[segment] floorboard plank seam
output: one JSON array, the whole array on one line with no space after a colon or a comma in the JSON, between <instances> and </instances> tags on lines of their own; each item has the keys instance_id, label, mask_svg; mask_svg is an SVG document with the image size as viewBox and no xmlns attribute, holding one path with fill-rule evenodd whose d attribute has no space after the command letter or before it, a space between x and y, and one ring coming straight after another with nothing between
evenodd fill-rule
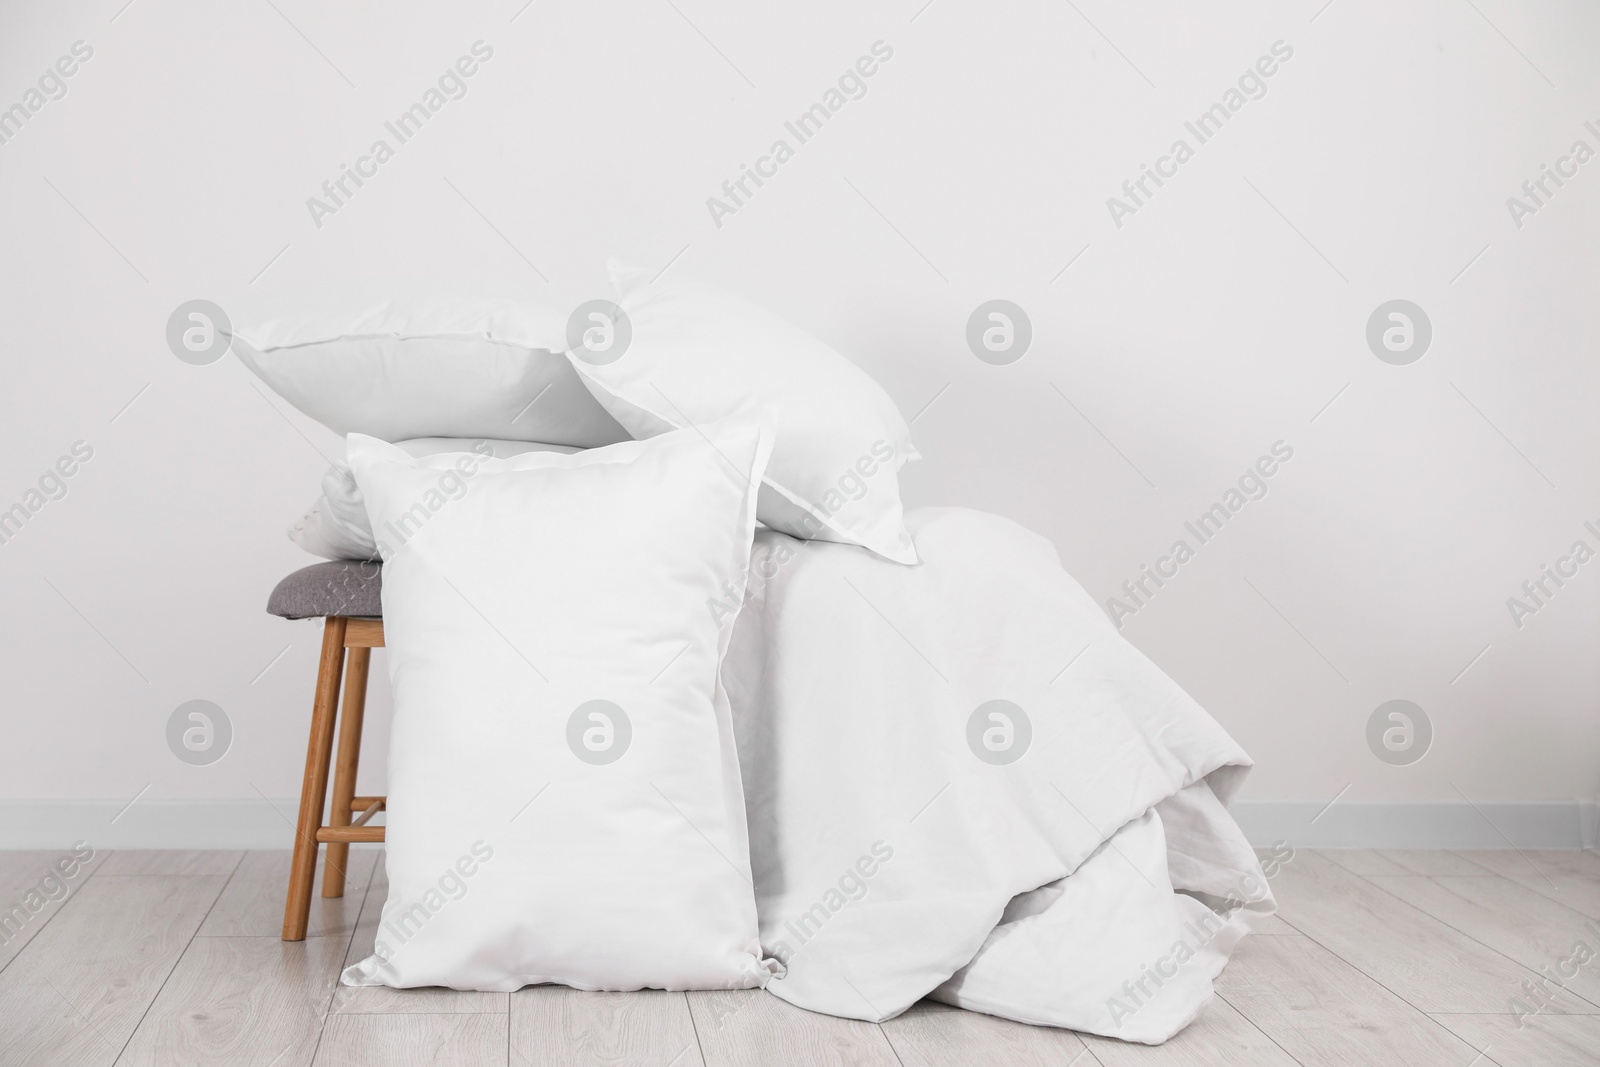
<instances>
[{"instance_id":1,"label":"floorboard plank seam","mask_svg":"<svg viewBox=\"0 0 1600 1067\"><path fill-rule=\"evenodd\" d=\"M1397 895L1384 886L1373 881L1369 878L1354 872L1349 872L1355 877L1397 901L1437 922L1484 949L1497 955L1524 971L1531 977L1539 977L1539 972L1504 952L1481 940L1468 931L1459 928L1444 918L1437 916ZM1562 990L1577 1000L1593 1007L1600 1013L1600 1005L1562 985ZM1435 884L1448 893L1448 887L1438 882L1434 876L1420 876ZM1514 885L1522 885L1498 875L1492 875ZM1552 902L1560 904L1560 900Z\"/></svg>"},{"instance_id":2,"label":"floorboard plank seam","mask_svg":"<svg viewBox=\"0 0 1600 1067\"><path fill-rule=\"evenodd\" d=\"M1269 1033L1239 1005L1227 1000L1223 994L1214 990L1213 995L1230 1007L1253 1028L1282 1052L1286 1056L1300 1067L1305 1067L1304 1063L1295 1056L1274 1037Z\"/></svg>"},{"instance_id":3,"label":"floorboard plank seam","mask_svg":"<svg viewBox=\"0 0 1600 1067\"><path fill-rule=\"evenodd\" d=\"M202 928L242 865L248 853L242 850L238 859L221 885L191 934L182 951L178 953L164 976L155 993L146 1004L139 1019L118 1051L115 1062L121 1060L127 1049L144 1025L150 1010L160 997L172 975L182 963Z\"/></svg>"},{"instance_id":4,"label":"floorboard plank seam","mask_svg":"<svg viewBox=\"0 0 1600 1067\"><path fill-rule=\"evenodd\" d=\"M42 933L51 921L55 919L95 876L114 853L107 852L99 865L92 869L61 902L61 906L57 908L45 918L29 939L29 944ZM13 958L0 965L0 975L26 950L28 945L24 945Z\"/></svg>"}]
</instances>

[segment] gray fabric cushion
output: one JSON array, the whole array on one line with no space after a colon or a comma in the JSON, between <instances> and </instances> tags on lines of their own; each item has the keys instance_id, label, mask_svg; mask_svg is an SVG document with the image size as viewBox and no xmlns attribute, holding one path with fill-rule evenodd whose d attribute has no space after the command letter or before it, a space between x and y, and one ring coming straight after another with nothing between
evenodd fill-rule
<instances>
[{"instance_id":1,"label":"gray fabric cushion","mask_svg":"<svg viewBox=\"0 0 1600 1067\"><path fill-rule=\"evenodd\" d=\"M269 613L291 619L331 616L381 617L381 564L376 561L331 561L305 567L292 573L280 581L270 595L267 607Z\"/></svg>"}]
</instances>

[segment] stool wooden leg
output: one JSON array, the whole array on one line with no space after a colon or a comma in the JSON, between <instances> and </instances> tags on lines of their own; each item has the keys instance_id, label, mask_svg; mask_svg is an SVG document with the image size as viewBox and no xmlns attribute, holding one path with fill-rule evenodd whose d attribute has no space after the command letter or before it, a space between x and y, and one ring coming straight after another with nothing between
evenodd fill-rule
<instances>
[{"instance_id":1,"label":"stool wooden leg","mask_svg":"<svg viewBox=\"0 0 1600 1067\"><path fill-rule=\"evenodd\" d=\"M304 940L307 928L318 848L316 837L322 821L345 649L344 640L347 620L342 617L328 617L325 622L290 878L287 897L282 939L288 941Z\"/></svg>"},{"instance_id":2,"label":"stool wooden leg","mask_svg":"<svg viewBox=\"0 0 1600 1067\"><path fill-rule=\"evenodd\" d=\"M371 651L368 647L348 648L344 676L344 697L338 732L338 746L335 758L328 826L333 827L350 826L360 752L364 710ZM348 842L331 842L326 845L321 895L325 898L343 897L349 848Z\"/></svg>"}]
</instances>

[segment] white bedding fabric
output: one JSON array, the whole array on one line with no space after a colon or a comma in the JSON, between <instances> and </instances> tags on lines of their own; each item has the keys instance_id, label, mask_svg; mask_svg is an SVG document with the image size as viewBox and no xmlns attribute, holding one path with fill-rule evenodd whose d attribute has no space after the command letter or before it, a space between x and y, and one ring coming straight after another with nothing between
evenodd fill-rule
<instances>
[{"instance_id":1,"label":"white bedding fabric","mask_svg":"<svg viewBox=\"0 0 1600 1067\"><path fill-rule=\"evenodd\" d=\"M772 443L769 429L724 423L570 455L535 451L503 460L449 452L418 458L376 439L351 436L348 457L376 530L401 532L384 544L383 610L393 699L385 861L390 886L372 956L344 971L345 984L507 991L553 981L587 990L746 988L763 980L731 711L718 673L730 636L705 607L714 598L742 596L755 520L757 486Z\"/></svg>"},{"instance_id":2,"label":"white bedding fabric","mask_svg":"<svg viewBox=\"0 0 1600 1067\"><path fill-rule=\"evenodd\" d=\"M922 566L897 567L856 548L757 531L749 599L738 617L723 675L732 703L748 815L762 949L787 965L768 990L803 1008L873 1021L891 1018L925 995L989 1013L1147 1043L1163 1041L1196 1017L1237 939L1275 909L1256 857L1223 807L1251 763L1245 753L1182 689L1118 635L1097 605L1062 569L1050 543L1004 519L963 509L921 509L906 516ZM980 704L999 699L1018 705L1031 725L1031 742L1011 764L987 763L969 744L969 721ZM1013 720L1013 745L1025 731Z\"/></svg>"}]
</instances>

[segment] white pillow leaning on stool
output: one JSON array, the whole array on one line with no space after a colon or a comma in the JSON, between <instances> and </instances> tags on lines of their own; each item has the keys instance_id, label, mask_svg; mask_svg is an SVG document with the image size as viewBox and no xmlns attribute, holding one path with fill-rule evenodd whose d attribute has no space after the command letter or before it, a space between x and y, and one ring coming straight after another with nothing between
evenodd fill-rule
<instances>
[{"instance_id":1,"label":"white pillow leaning on stool","mask_svg":"<svg viewBox=\"0 0 1600 1067\"><path fill-rule=\"evenodd\" d=\"M505 991L551 981L590 990L739 988L761 985L775 968L760 957L742 791L728 701L719 674L733 626L708 605L742 600L754 529L757 488L772 445L765 426L716 424L568 455L539 451L501 460L460 453L416 457L376 439L351 434L348 455L384 559L383 611L394 708L390 753L386 867L390 886L372 956L344 971L345 984Z\"/></svg>"}]
</instances>

